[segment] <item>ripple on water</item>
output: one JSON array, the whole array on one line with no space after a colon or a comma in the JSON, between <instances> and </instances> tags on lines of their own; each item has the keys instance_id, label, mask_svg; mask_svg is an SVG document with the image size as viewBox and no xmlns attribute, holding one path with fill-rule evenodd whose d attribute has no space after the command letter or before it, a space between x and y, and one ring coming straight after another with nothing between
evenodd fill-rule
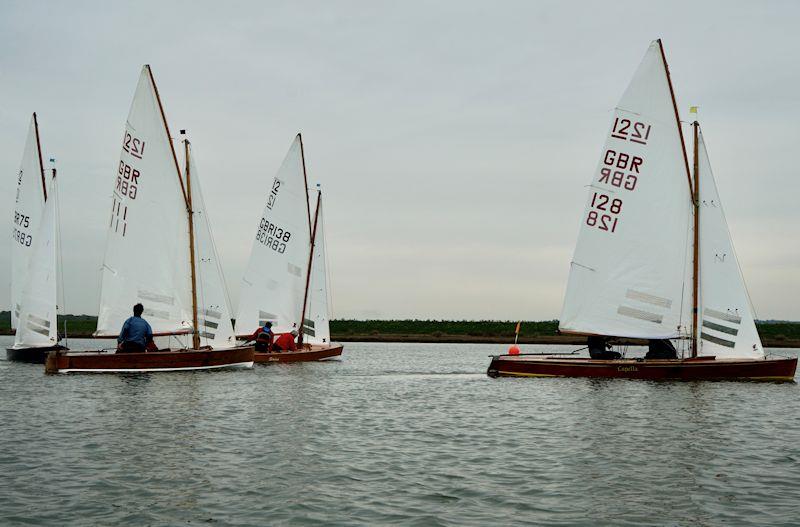
<instances>
[{"instance_id":1,"label":"ripple on water","mask_svg":"<svg viewBox=\"0 0 800 527\"><path fill-rule=\"evenodd\" d=\"M795 525L800 488L800 416L796 385L741 383L663 383L569 379L490 379L484 375L489 353L502 351L503 346L453 345L347 344L343 360L331 363L265 366L252 371L112 376L43 376L41 367L0 361L0 524L59 525L444 525Z\"/></svg>"}]
</instances>

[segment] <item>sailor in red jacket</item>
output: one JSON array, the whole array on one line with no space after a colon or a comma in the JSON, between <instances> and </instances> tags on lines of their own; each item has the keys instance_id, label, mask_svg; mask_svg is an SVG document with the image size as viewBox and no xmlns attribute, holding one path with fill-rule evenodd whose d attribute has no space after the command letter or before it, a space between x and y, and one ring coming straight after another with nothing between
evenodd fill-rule
<instances>
[{"instance_id":1,"label":"sailor in red jacket","mask_svg":"<svg viewBox=\"0 0 800 527\"><path fill-rule=\"evenodd\" d=\"M280 351L296 351L297 347L295 341L295 339L298 334L297 330L292 329L290 333L277 334L272 346L272 350L277 352Z\"/></svg>"}]
</instances>

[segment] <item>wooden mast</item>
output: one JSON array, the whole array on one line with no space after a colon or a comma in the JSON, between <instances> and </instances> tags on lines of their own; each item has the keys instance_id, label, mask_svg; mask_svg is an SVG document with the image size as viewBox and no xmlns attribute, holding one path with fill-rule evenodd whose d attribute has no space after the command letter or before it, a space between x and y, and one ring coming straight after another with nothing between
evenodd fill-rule
<instances>
[{"instance_id":1,"label":"wooden mast","mask_svg":"<svg viewBox=\"0 0 800 527\"><path fill-rule=\"evenodd\" d=\"M304 148L301 133L298 132L297 137L300 143L300 148L301 158L304 180L306 196L307 213L308 219L308 223L310 231L310 235L313 236L311 220L309 199L310 197L308 194L308 185L306 167L304 153Z\"/></svg>"},{"instance_id":2,"label":"wooden mast","mask_svg":"<svg viewBox=\"0 0 800 527\"><path fill-rule=\"evenodd\" d=\"M672 84L668 65L666 59L662 41L659 39L657 40L659 47L666 74L676 120L676 123L680 139L681 148L685 164L686 174L690 192L692 188L692 179L690 173L687 154L682 131L678 109Z\"/></svg>"},{"instance_id":3,"label":"wooden mast","mask_svg":"<svg viewBox=\"0 0 800 527\"><path fill-rule=\"evenodd\" d=\"M311 237L310 249L308 262L305 288L303 306L298 337L298 343L302 345L303 337L303 331L309 293L310 280L312 269L313 257L315 245L315 240L317 232L317 225L321 200L321 191L318 191L318 199L314 217L313 226Z\"/></svg>"},{"instance_id":4,"label":"wooden mast","mask_svg":"<svg viewBox=\"0 0 800 527\"><path fill-rule=\"evenodd\" d=\"M697 357L698 351L698 310L699 288L699 201L699 123L695 120L692 124L693 130L693 167L694 177L693 200L694 223L693 242L693 285L692 308L692 358Z\"/></svg>"},{"instance_id":5,"label":"wooden mast","mask_svg":"<svg viewBox=\"0 0 800 527\"><path fill-rule=\"evenodd\" d=\"M45 173L43 165L43 161L40 142L38 123L37 116L34 111L33 118L35 131L36 141L40 171L42 187L43 194L45 202L47 200L47 194Z\"/></svg>"},{"instance_id":6,"label":"wooden mast","mask_svg":"<svg viewBox=\"0 0 800 527\"><path fill-rule=\"evenodd\" d=\"M200 345L200 340L198 324L198 311L197 296L196 273L195 248L191 186L190 163L189 140L184 138L185 152L185 171L187 202L187 209L189 232L190 265L191 277L192 305L193 330L192 335L192 343L193 349L199 349Z\"/></svg>"}]
</instances>

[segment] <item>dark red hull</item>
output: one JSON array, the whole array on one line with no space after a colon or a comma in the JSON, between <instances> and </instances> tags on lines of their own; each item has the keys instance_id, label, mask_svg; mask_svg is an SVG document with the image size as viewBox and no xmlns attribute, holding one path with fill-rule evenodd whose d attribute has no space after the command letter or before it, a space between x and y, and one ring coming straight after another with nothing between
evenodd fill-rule
<instances>
[{"instance_id":1,"label":"dark red hull","mask_svg":"<svg viewBox=\"0 0 800 527\"><path fill-rule=\"evenodd\" d=\"M319 361L334 357L341 356L343 349L343 345L337 345L326 346L318 345L311 345L310 348L305 348L301 350L275 353L255 353L255 363L262 363L285 362L304 362Z\"/></svg>"},{"instance_id":2,"label":"dark red hull","mask_svg":"<svg viewBox=\"0 0 800 527\"><path fill-rule=\"evenodd\" d=\"M572 377L617 378L656 380L745 380L790 381L794 379L798 358L743 359L729 360L717 360L713 358L705 358L674 360L642 360L632 359L610 360L594 360L586 358L571 358L548 356L502 355L493 357L487 373L491 377L507 376L516 377Z\"/></svg>"},{"instance_id":3,"label":"dark red hull","mask_svg":"<svg viewBox=\"0 0 800 527\"><path fill-rule=\"evenodd\" d=\"M115 373L171 371L253 367L254 351L252 345L228 349L200 350L183 350L136 353L76 352L52 352L47 358L45 369L46 373Z\"/></svg>"},{"instance_id":4,"label":"dark red hull","mask_svg":"<svg viewBox=\"0 0 800 527\"><path fill-rule=\"evenodd\" d=\"M39 364L44 364L47 357L50 351L59 350L65 350L69 349L62 346L47 346L49 347L35 348L23 348L17 349L11 348L7 348L7 360L12 361Z\"/></svg>"}]
</instances>

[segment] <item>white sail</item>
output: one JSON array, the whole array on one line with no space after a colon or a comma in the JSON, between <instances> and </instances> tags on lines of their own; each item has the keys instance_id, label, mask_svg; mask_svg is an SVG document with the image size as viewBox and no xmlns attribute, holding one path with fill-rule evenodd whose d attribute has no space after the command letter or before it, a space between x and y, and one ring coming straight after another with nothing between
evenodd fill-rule
<instances>
[{"instance_id":1,"label":"white sail","mask_svg":"<svg viewBox=\"0 0 800 527\"><path fill-rule=\"evenodd\" d=\"M318 197L313 250L309 287L308 310L303 326L304 342L315 344L326 344L330 342L329 314L329 298L324 227L321 193Z\"/></svg>"},{"instance_id":2,"label":"white sail","mask_svg":"<svg viewBox=\"0 0 800 527\"><path fill-rule=\"evenodd\" d=\"M48 193L48 198L39 222L39 227L36 233L30 263L30 269L20 297L19 323L15 336L14 349L56 346L58 342L57 319L58 263L58 202L55 177L53 178Z\"/></svg>"},{"instance_id":3,"label":"white sail","mask_svg":"<svg viewBox=\"0 0 800 527\"><path fill-rule=\"evenodd\" d=\"M11 279L11 327L17 329L21 297L26 283L32 255L45 202L42 171L36 125L36 114L31 119L22 159L18 173L12 229L12 241L11 258L12 262Z\"/></svg>"},{"instance_id":4,"label":"white sail","mask_svg":"<svg viewBox=\"0 0 800 527\"><path fill-rule=\"evenodd\" d=\"M192 329L187 208L178 167L149 66L145 66L142 71L126 124L120 159L113 174L114 184L108 228L108 236L102 272L101 298L96 336L116 336L125 320L132 315L132 306L140 301L145 307L144 315L156 334L185 332Z\"/></svg>"},{"instance_id":5,"label":"white sail","mask_svg":"<svg viewBox=\"0 0 800 527\"><path fill-rule=\"evenodd\" d=\"M682 327L691 322L682 311L682 294L685 277L685 251L691 204L686 163L660 41L651 44L613 115L611 128L591 184L570 272L559 328L568 332L644 338L670 338L686 332Z\"/></svg>"},{"instance_id":6,"label":"white sail","mask_svg":"<svg viewBox=\"0 0 800 527\"><path fill-rule=\"evenodd\" d=\"M763 348L756 327L749 299L736 255L702 135L699 133L698 153L699 189L700 193L699 234L700 300L699 304L698 355L722 358L760 358L764 356Z\"/></svg>"},{"instance_id":7,"label":"white sail","mask_svg":"<svg viewBox=\"0 0 800 527\"><path fill-rule=\"evenodd\" d=\"M227 292L220 260L213 239L211 227L201 188L194 157L189 148L189 165L194 231L195 259L197 294L198 326L201 346L209 346L213 348L228 348L236 345Z\"/></svg>"},{"instance_id":8,"label":"white sail","mask_svg":"<svg viewBox=\"0 0 800 527\"><path fill-rule=\"evenodd\" d=\"M239 306L236 321L236 330L239 335L251 333L266 321L273 322L273 331L277 333L298 329L302 311L310 246L310 232L307 190L303 165L301 138L298 134L273 181L266 191L266 203L258 224L248 266L242 280Z\"/></svg>"}]
</instances>

